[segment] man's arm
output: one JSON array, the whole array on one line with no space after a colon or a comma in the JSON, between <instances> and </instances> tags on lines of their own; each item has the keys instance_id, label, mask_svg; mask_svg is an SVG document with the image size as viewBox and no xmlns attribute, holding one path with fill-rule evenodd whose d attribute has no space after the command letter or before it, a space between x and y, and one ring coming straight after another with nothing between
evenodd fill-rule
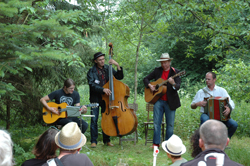
<instances>
[{"instance_id":1,"label":"man's arm","mask_svg":"<svg viewBox=\"0 0 250 166\"><path fill-rule=\"evenodd\" d=\"M113 68L112 67L114 77L119 80L122 80L124 78L123 69L115 60L111 59L109 62L109 64L115 64L113 65L117 66L117 71Z\"/></svg>"},{"instance_id":2,"label":"man's arm","mask_svg":"<svg viewBox=\"0 0 250 166\"><path fill-rule=\"evenodd\" d=\"M194 109L196 109L198 107L205 107L207 103L207 101L199 101L201 102L193 103L191 104L191 108Z\"/></svg>"},{"instance_id":3,"label":"man's arm","mask_svg":"<svg viewBox=\"0 0 250 166\"><path fill-rule=\"evenodd\" d=\"M144 76L143 82L145 86L146 87L150 87L151 91L152 90L150 84L151 86L150 81L151 79L152 81L155 77L155 68L154 71L150 73L150 74L145 77ZM153 85L152 84L152 86L153 86Z\"/></svg>"},{"instance_id":4,"label":"man's arm","mask_svg":"<svg viewBox=\"0 0 250 166\"><path fill-rule=\"evenodd\" d=\"M203 92L204 94L203 90L199 90L196 94L191 104L191 108L194 109L196 109L198 107L205 107L207 103L208 102L204 100L204 97Z\"/></svg>"},{"instance_id":5,"label":"man's arm","mask_svg":"<svg viewBox=\"0 0 250 166\"><path fill-rule=\"evenodd\" d=\"M92 69L90 69L87 74L88 83L91 89L92 90L93 90L98 93L103 93L103 90L104 88L100 86L98 82L100 80L95 80L94 75L94 71L93 73Z\"/></svg>"},{"instance_id":6,"label":"man's arm","mask_svg":"<svg viewBox=\"0 0 250 166\"><path fill-rule=\"evenodd\" d=\"M85 114L87 112L87 108L84 104L79 110L81 113ZM75 106L80 106L80 103L76 103L78 104L75 104Z\"/></svg>"},{"instance_id":7,"label":"man's arm","mask_svg":"<svg viewBox=\"0 0 250 166\"><path fill-rule=\"evenodd\" d=\"M40 99L40 101L46 109L54 113L59 115L59 111L55 108L53 107L49 107L47 103L47 101L51 100L50 99L48 95L45 96Z\"/></svg>"}]
</instances>

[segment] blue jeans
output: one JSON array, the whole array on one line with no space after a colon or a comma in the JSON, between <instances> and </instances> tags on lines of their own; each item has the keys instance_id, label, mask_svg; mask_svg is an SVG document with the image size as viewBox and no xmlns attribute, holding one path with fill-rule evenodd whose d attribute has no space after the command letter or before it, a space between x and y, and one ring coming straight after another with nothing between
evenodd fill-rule
<instances>
[{"instance_id":1,"label":"blue jeans","mask_svg":"<svg viewBox=\"0 0 250 166\"><path fill-rule=\"evenodd\" d=\"M166 128L165 140L168 140L173 134L174 126L175 114L175 110L171 110L169 107L169 103L168 105L167 101L164 101L160 99L155 103L154 108L154 129L153 144L160 144L161 142L161 125L163 117L163 115L165 112Z\"/></svg>"},{"instance_id":2,"label":"blue jeans","mask_svg":"<svg viewBox=\"0 0 250 166\"><path fill-rule=\"evenodd\" d=\"M227 126L228 130L228 136L231 140L231 138L235 132L238 126L237 122L232 119L227 120L229 121L220 121L222 122ZM209 120L209 116L208 115L203 113L200 118L200 125L204 123L205 121Z\"/></svg>"},{"instance_id":3,"label":"blue jeans","mask_svg":"<svg viewBox=\"0 0 250 166\"><path fill-rule=\"evenodd\" d=\"M88 123L81 119L82 125L81 127L80 118L76 117L69 117L67 118L62 118L58 119L57 124L59 125L63 125L63 126L70 122L76 122L82 131L83 135L84 134L88 127Z\"/></svg>"},{"instance_id":4,"label":"blue jeans","mask_svg":"<svg viewBox=\"0 0 250 166\"><path fill-rule=\"evenodd\" d=\"M90 127L91 131L91 143L96 143L97 145L98 131L98 125L97 125L99 114L99 105L98 107L92 108L91 114L94 115L95 115L95 117L91 117L91 123ZM109 136L102 132L103 138L103 142L104 144L110 142L110 136ZM101 108L102 110L105 109L104 106L101 105Z\"/></svg>"}]
</instances>

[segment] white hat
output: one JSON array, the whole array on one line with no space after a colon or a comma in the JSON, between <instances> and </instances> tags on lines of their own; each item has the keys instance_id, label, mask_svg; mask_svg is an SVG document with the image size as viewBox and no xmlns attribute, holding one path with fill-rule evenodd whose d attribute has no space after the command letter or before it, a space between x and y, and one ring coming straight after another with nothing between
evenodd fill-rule
<instances>
[{"instance_id":1,"label":"white hat","mask_svg":"<svg viewBox=\"0 0 250 166\"><path fill-rule=\"evenodd\" d=\"M177 135L173 134L168 140L163 142L162 145L163 150L170 154L174 156L179 156L185 153L186 152L186 148L185 145L183 145L182 141Z\"/></svg>"},{"instance_id":2,"label":"white hat","mask_svg":"<svg viewBox=\"0 0 250 166\"><path fill-rule=\"evenodd\" d=\"M173 60L173 58L170 58L169 54L167 53L162 53L161 57L159 57L161 58L155 61L166 61Z\"/></svg>"},{"instance_id":3,"label":"white hat","mask_svg":"<svg viewBox=\"0 0 250 166\"><path fill-rule=\"evenodd\" d=\"M85 144L87 140L85 135L81 133L81 131L77 124L78 123L73 122L69 122L71 123L68 123L63 127L61 131L56 134L55 138L55 142L57 145L59 147L66 150L76 150L80 148Z\"/></svg>"}]
</instances>

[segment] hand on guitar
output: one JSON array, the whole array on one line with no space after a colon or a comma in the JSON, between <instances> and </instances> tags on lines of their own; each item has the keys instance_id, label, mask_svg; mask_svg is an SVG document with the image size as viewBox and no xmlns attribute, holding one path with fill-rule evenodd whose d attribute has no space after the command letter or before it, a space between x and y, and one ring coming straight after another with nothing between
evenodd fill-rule
<instances>
[{"instance_id":1,"label":"hand on guitar","mask_svg":"<svg viewBox=\"0 0 250 166\"><path fill-rule=\"evenodd\" d=\"M60 114L58 110L56 109L58 108L52 107L48 107L47 109L53 113L54 113L58 115Z\"/></svg>"},{"instance_id":2,"label":"hand on guitar","mask_svg":"<svg viewBox=\"0 0 250 166\"><path fill-rule=\"evenodd\" d=\"M112 92L110 90L106 88L104 88L103 91L105 94L109 96L109 94L110 96Z\"/></svg>"},{"instance_id":3,"label":"hand on guitar","mask_svg":"<svg viewBox=\"0 0 250 166\"><path fill-rule=\"evenodd\" d=\"M224 112L223 110L223 114L225 117L229 117L228 116L230 113L230 108L228 106L224 106L225 108Z\"/></svg>"},{"instance_id":4,"label":"hand on guitar","mask_svg":"<svg viewBox=\"0 0 250 166\"><path fill-rule=\"evenodd\" d=\"M81 113L85 114L87 112L87 108L84 104L79 110Z\"/></svg>"},{"instance_id":5,"label":"hand on guitar","mask_svg":"<svg viewBox=\"0 0 250 166\"><path fill-rule=\"evenodd\" d=\"M156 91L155 86L155 85L148 84L149 87L152 92Z\"/></svg>"},{"instance_id":6,"label":"hand on guitar","mask_svg":"<svg viewBox=\"0 0 250 166\"><path fill-rule=\"evenodd\" d=\"M171 76L168 80L168 81L171 85L175 85L176 84L173 78Z\"/></svg>"}]
</instances>

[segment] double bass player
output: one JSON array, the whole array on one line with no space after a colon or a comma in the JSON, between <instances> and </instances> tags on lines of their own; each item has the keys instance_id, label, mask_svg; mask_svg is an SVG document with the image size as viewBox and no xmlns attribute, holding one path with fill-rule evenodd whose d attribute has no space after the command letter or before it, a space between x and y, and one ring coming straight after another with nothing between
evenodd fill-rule
<instances>
[{"instance_id":1,"label":"double bass player","mask_svg":"<svg viewBox=\"0 0 250 166\"><path fill-rule=\"evenodd\" d=\"M95 64L94 64L92 68L90 68L87 74L88 84L89 84L90 96L90 102L98 103L101 108L101 109L102 114L105 110L105 103L102 99L102 94L111 95L111 91L107 88L103 88L103 85L107 83L109 80L109 65L105 64L105 56L102 52L98 52L94 54L94 58L93 60ZM91 114L96 116L95 117L91 117L91 123L90 127L91 133L91 148L96 148L97 144L98 132L98 125L97 125L99 114L99 107L95 107L97 108L92 108ZM123 79L123 71L122 67L114 60L112 59L107 63L115 65L117 68L117 72L116 70L112 68L114 77L119 80ZM103 131L103 143L108 146L114 146L110 141L110 136L106 135Z\"/></svg>"}]
</instances>

